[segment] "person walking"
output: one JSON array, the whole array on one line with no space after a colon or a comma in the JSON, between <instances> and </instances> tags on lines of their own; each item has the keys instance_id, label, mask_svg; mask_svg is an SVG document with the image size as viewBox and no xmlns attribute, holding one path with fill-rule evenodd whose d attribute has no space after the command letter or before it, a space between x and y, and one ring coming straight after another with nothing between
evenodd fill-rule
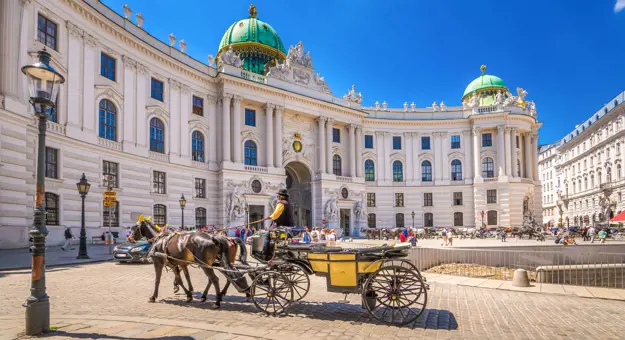
<instances>
[{"instance_id":1,"label":"person walking","mask_svg":"<svg viewBox=\"0 0 625 340\"><path fill-rule=\"evenodd\" d=\"M595 230L594 226L591 226L589 230L588 229L588 233L590 237L591 243L594 243L595 234Z\"/></svg>"},{"instance_id":2,"label":"person walking","mask_svg":"<svg viewBox=\"0 0 625 340\"><path fill-rule=\"evenodd\" d=\"M65 242L61 249L65 251L69 249L73 249L75 248L71 248L71 240L75 238L74 237L70 227L68 226L66 226L66 228L64 232Z\"/></svg>"},{"instance_id":3,"label":"person walking","mask_svg":"<svg viewBox=\"0 0 625 340\"><path fill-rule=\"evenodd\" d=\"M442 242L441 246L447 246L448 242L447 235L447 229L445 228L443 229L441 234L443 239L443 244Z\"/></svg>"},{"instance_id":4,"label":"person walking","mask_svg":"<svg viewBox=\"0 0 625 340\"><path fill-rule=\"evenodd\" d=\"M304 244L309 244L311 241L310 233L309 232L308 227L305 227L305 229L303 233L303 237L302 239Z\"/></svg>"},{"instance_id":5,"label":"person walking","mask_svg":"<svg viewBox=\"0 0 625 340\"><path fill-rule=\"evenodd\" d=\"M500 233L501 238L501 242L506 242L507 233L504 231L506 230L502 230L501 235Z\"/></svg>"},{"instance_id":6,"label":"person walking","mask_svg":"<svg viewBox=\"0 0 625 340\"><path fill-rule=\"evenodd\" d=\"M453 239L454 237L452 229L451 229L447 232L447 236L448 246L453 246Z\"/></svg>"},{"instance_id":7,"label":"person walking","mask_svg":"<svg viewBox=\"0 0 625 340\"><path fill-rule=\"evenodd\" d=\"M607 232L605 228L603 228L598 232L599 240L600 238L600 243L604 244L607 237Z\"/></svg>"}]
</instances>

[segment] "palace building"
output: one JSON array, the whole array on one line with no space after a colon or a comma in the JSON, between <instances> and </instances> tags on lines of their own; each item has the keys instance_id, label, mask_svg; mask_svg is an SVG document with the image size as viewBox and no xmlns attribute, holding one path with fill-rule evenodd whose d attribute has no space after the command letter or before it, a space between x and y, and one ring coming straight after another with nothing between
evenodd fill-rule
<instances>
[{"instance_id":1,"label":"palace building","mask_svg":"<svg viewBox=\"0 0 625 340\"><path fill-rule=\"evenodd\" d=\"M50 111L47 129L46 169L46 208L50 243L62 240L63 225L80 227L81 199L75 187L83 172L92 185L85 202L88 234L99 235L110 222L114 227L132 225L139 214L151 215L157 224L181 225L180 196L186 196L185 225L235 226L258 220L270 214L277 190L287 187L298 225L331 227L348 236L358 236L362 228L406 226L520 226L527 212L541 219L542 197L538 166L537 132L540 127L535 106L521 87L511 92L503 80L476 66L476 77L457 98L461 106L448 106L441 102L423 108L407 101L398 108L374 100L376 94L361 94L355 85L348 89L331 89L313 62L313 54L300 42L283 42L278 33L283 27L271 27L263 13L253 5L227 28L217 49L204 63L186 55L186 42L171 35L166 43L155 38L142 28L144 17L125 5L121 16L98 0L8 0L0 2L0 19L4 23L0 47L4 52L0 62L0 247L18 247L28 244L28 230L33 221L37 128L21 66L31 63L39 50L46 48L53 58L52 66L65 76L55 108ZM111 175L118 206L103 207L104 179Z\"/></svg>"}]
</instances>

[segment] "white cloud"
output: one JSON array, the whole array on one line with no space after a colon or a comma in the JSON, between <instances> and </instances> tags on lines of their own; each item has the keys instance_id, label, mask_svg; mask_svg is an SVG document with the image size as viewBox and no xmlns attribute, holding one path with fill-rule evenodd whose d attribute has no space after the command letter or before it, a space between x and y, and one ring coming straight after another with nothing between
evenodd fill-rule
<instances>
[{"instance_id":1,"label":"white cloud","mask_svg":"<svg viewBox=\"0 0 625 340\"><path fill-rule=\"evenodd\" d=\"M614 12L617 13L625 9L625 0L617 0L615 5L614 8Z\"/></svg>"}]
</instances>

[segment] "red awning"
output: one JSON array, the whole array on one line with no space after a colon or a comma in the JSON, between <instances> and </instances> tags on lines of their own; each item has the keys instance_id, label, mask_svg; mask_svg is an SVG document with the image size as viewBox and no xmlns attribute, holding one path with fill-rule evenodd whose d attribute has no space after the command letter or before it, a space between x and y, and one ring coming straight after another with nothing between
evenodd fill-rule
<instances>
[{"instance_id":1,"label":"red awning","mask_svg":"<svg viewBox=\"0 0 625 340\"><path fill-rule=\"evenodd\" d=\"M608 221L612 222L624 222L625 220L625 211L622 212L613 218Z\"/></svg>"}]
</instances>

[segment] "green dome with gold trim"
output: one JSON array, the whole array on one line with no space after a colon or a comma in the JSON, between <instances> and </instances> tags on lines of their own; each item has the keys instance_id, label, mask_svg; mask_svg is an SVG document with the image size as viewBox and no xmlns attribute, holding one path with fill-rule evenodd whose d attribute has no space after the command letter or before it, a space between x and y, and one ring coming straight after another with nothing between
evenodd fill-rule
<instances>
[{"instance_id":1,"label":"green dome with gold trim","mask_svg":"<svg viewBox=\"0 0 625 340\"><path fill-rule=\"evenodd\" d=\"M277 32L268 24L256 18L257 14L256 7L252 4L249 10L250 16L246 19L239 20L231 25L225 33L220 43L217 58L231 46L234 51L239 54L243 62L243 69L260 74L265 74L265 66L273 66L275 60L282 61L286 59L285 49L281 39Z\"/></svg>"},{"instance_id":2,"label":"green dome with gold trim","mask_svg":"<svg viewBox=\"0 0 625 340\"><path fill-rule=\"evenodd\" d=\"M506 85L502 79L496 76L489 75L485 74L486 66L482 65L481 67L482 75L471 82L466 88L463 95L462 100L463 101L475 92L487 92L501 90L505 93L509 91Z\"/></svg>"}]
</instances>

